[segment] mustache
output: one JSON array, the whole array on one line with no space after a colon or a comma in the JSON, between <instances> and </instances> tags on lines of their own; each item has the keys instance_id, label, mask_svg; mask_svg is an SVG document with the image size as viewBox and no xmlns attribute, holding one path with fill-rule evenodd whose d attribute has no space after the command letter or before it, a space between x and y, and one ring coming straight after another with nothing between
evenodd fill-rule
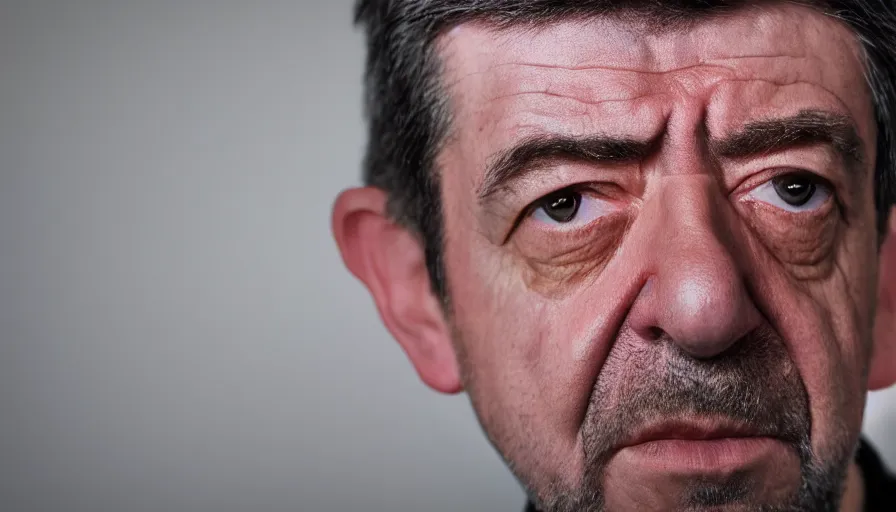
<instances>
[{"instance_id":1,"label":"mustache","mask_svg":"<svg viewBox=\"0 0 896 512\"><path fill-rule=\"evenodd\" d=\"M677 347L673 339L662 338L645 347L643 340L631 341L640 345L636 351L621 337L610 353L593 391L582 432L589 472L600 473L609 460L632 433L661 418L718 418L744 425L758 435L776 438L795 447L804 461L809 457L809 434L811 426L807 392L782 339L769 327L761 327L742 338L726 353L716 358L704 360L693 358Z\"/></svg>"}]
</instances>

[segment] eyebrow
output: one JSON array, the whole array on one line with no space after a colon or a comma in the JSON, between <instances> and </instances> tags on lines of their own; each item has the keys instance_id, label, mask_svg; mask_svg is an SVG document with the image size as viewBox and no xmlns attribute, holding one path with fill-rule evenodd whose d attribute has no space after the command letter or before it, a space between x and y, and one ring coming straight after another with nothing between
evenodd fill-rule
<instances>
[{"instance_id":1,"label":"eyebrow","mask_svg":"<svg viewBox=\"0 0 896 512\"><path fill-rule=\"evenodd\" d=\"M536 166L547 161L566 160L582 161L590 163L615 163L636 161L645 158L654 148L654 142L597 135L580 138L556 135L530 137L520 142L513 147L499 154L487 167L478 194L479 200L483 202L500 190L507 188L520 179L534 171Z\"/></svg>"},{"instance_id":2,"label":"eyebrow","mask_svg":"<svg viewBox=\"0 0 896 512\"><path fill-rule=\"evenodd\" d=\"M793 116L751 122L739 131L723 138L709 140L709 148L713 156L732 159L763 155L789 148L819 144L829 144L848 164L859 165L863 162L863 145L856 128L849 116L816 110L805 110ZM579 138L559 135L545 135L527 138L505 151L498 154L487 167L478 194L480 202L485 202L493 195L532 173L539 164L559 160L582 161L588 163L620 163L642 160L655 150L659 140L641 140L600 135Z\"/></svg>"},{"instance_id":3,"label":"eyebrow","mask_svg":"<svg viewBox=\"0 0 896 512\"><path fill-rule=\"evenodd\" d=\"M794 147L822 144L830 145L849 164L858 165L863 163L863 145L856 128L850 117L844 115L814 110L805 110L794 116L776 119L762 120L750 123L738 132L721 139L711 139L709 143L710 151L717 157L735 159L766 154Z\"/></svg>"}]
</instances>

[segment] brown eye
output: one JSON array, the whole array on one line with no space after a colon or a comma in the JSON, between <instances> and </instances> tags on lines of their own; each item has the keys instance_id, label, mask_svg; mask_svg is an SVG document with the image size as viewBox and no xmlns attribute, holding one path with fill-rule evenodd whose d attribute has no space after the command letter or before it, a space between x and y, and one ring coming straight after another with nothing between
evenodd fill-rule
<instances>
[{"instance_id":1,"label":"brown eye","mask_svg":"<svg viewBox=\"0 0 896 512\"><path fill-rule=\"evenodd\" d=\"M580 206L582 197L580 193L570 189L564 189L547 196L541 200L538 210L555 222L564 223L570 222L577 214Z\"/></svg>"},{"instance_id":2,"label":"brown eye","mask_svg":"<svg viewBox=\"0 0 896 512\"><path fill-rule=\"evenodd\" d=\"M802 206L809 202L815 194L816 190L816 184L808 175L794 174L775 177L772 182L776 193L783 201L792 206Z\"/></svg>"}]
</instances>

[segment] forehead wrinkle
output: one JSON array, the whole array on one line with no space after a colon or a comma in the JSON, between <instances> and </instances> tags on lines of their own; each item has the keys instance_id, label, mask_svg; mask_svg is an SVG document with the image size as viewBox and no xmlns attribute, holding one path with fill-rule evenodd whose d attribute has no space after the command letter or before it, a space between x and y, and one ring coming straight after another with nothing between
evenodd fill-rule
<instances>
[{"instance_id":1,"label":"forehead wrinkle","mask_svg":"<svg viewBox=\"0 0 896 512\"><path fill-rule=\"evenodd\" d=\"M785 40L785 46L775 53L763 53L762 49L768 45L768 37L752 42L757 51L747 51L737 55L720 55L725 49L706 48L695 35L723 29L736 34L745 32L743 24L730 24L722 20L723 27L703 24L694 32L663 33L633 40L633 51L608 53L598 43L618 31L621 37L632 32L630 25L623 21L597 18L588 22L573 19L535 31L513 26L497 28L481 21L472 24L471 30L464 30L444 39L461 41L446 54L459 78L445 81L451 88L474 76L500 72L504 68L512 67L535 70L544 69L570 72L558 82L569 84L585 82L577 72L597 71L604 75L597 81L609 82L611 78L607 73L633 73L637 76L683 71L702 66L715 66L732 69L723 62L735 59L796 59L813 58L794 50L811 48L822 32L816 25L814 32ZM773 34L788 30L779 20L788 21L786 17L772 11L770 15L760 9L749 27L753 34L758 30ZM573 39L570 35L571 27L602 28L608 20L612 22L589 46L588 37L582 45L580 32ZM855 37L850 32L848 39L838 42L836 54L841 54L847 45L851 45L847 53L857 56ZM495 62L498 52L486 53L483 49L496 47L510 52L509 62ZM664 69L662 59L656 59L657 50L664 50L663 55L675 54L668 67ZM603 61L599 64L583 63L575 57L584 53ZM835 19L809 16L809 21L818 26L823 20L832 24L841 24ZM536 40L545 38L557 39L545 49ZM696 49L680 55L675 50L685 44ZM527 80L545 81L537 72L527 73ZM759 67L749 66L747 71L754 73L765 70L768 65ZM464 69L484 62L488 69ZM558 59L562 62L538 62L533 59ZM535 89L545 90L548 86L542 82ZM666 40L670 40L672 48L662 48ZM556 74L552 74L553 87L557 87ZM836 28L824 32L840 35ZM529 35L524 41L520 34Z\"/></svg>"},{"instance_id":2,"label":"forehead wrinkle","mask_svg":"<svg viewBox=\"0 0 896 512\"><path fill-rule=\"evenodd\" d=\"M592 106L598 106L606 104L632 102L656 96L653 92L630 97L618 98L611 98L595 100L587 100L571 95L546 90L544 91L521 91L493 97L487 99L486 101L495 101L519 97L540 95L565 100ZM587 115L587 111L581 113Z\"/></svg>"},{"instance_id":3,"label":"forehead wrinkle","mask_svg":"<svg viewBox=\"0 0 896 512\"><path fill-rule=\"evenodd\" d=\"M805 77L805 66L801 69L791 66L790 77L772 76L777 68L766 63L747 66L737 66L729 58L661 72L612 69L583 76L580 71L570 72L564 67L557 68L560 76L555 73L521 72L504 75L495 80L480 82L480 88L493 91L484 98L484 102L510 98L536 93L565 98L588 104L598 104L610 101L622 101L671 92L670 81L689 79L693 80L695 75L687 72L699 71L698 86L709 87L722 81L737 81L764 80L780 85L803 83L815 85L833 94L829 87L822 85L825 81L822 76ZM793 56L748 56L742 58L750 60L757 59L793 59ZM638 80L637 76L664 76L665 80ZM489 74L490 69L476 74ZM839 101L845 105L844 101L838 97ZM461 81L455 81L455 86Z\"/></svg>"},{"instance_id":4,"label":"forehead wrinkle","mask_svg":"<svg viewBox=\"0 0 896 512\"><path fill-rule=\"evenodd\" d=\"M515 138L542 134L546 131L558 132L557 128L549 130L537 119L565 120L572 124L572 117L589 117L600 116L606 112L597 112L588 108L616 104L632 103L632 108L639 108L639 100L660 99L671 92L661 87L653 87L653 91L625 98L587 99L574 94L565 94L548 90L544 91L516 92L489 98L485 101L492 102L530 96L535 97L542 96L549 99L546 105L540 102L526 102L522 105L525 115L515 112L517 118L509 121L505 117L498 121L492 129L492 133L498 132L500 124L511 122L511 126L499 131L516 134ZM767 83L777 88L776 92L785 87L793 85L806 85L823 91L832 98L843 111L849 113L850 109L833 91L814 82L803 80L790 80L786 81L757 78L745 79L728 78L716 80L711 85L707 83L708 106L714 103L721 103L722 113L726 110L724 101L712 98L719 83ZM562 102L568 101L577 104L582 104L585 108L574 110L570 108L563 110L553 99ZM614 112L598 120L605 124L612 124L613 118L621 114ZM521 115L529 120L524 122ZM806 110L810 104L801 109ZM637 136L643 134L629 134ZM534 114L536 119L531 119Z\"/></svg>"},{"instance_id":5,"label":"forehead wrinkle","mask_svg":"<svg viewBox=\"0 0 896 512\"><path fill-rule=\"evenodd\" d=\"M593 71L626 73L647 74L662 74L673 73L679 71L685 71L697 67L712 65L709 61L703 61L678 67L668 68L664 69L638 68L610 65L599 65L595 64L585 65L569 65L511 61L495 64L488 69L469 73L461 77L460 80L474 75L487 73L493 71L506 67L545 69L568 71ZM728 58L740 58L739 56Z\"/></svg>"},{"instance_id":6,"label":"forehead wrinkle","mask_svg":"<svg viewBox=\"0 0 896 512\"><path fill-rule=\"evenodd\" d=\"M651 72L661 73L700 64L700 58L715 49L704 44L708 36L717 36L720 30L729 35L731 40L739 40L748 35L756 52L729 57L763 57L761 50L773 44L791 57L801 57L796 50L815 47L819 41L829 39L835 25L853 40L855 35L838 18L825 15L814 7L786 3L771 9L747 5L737 9L743 15L735 17L709 15L669 30L656 30L640 25L634 19L597 13L592 16L573 16L537 26L511 23L499 24L487 19L475 19L464 22L437 37L437 41L443 48L457 41L472 40L471 47L481 55L488 55L482 49L490 46L510 53L511 61L495 64L499 66L516 64L569 69L625 69L633 61ZM810 29L796 32L791 29L795 13L804 20ZM561 62L542 63L526 61L540 55L549 61L561 57ZM609 52L604 44L609 38L615 42L616 49ZM582 59L583 55L602 62L595 65ZM671 62L664 69L658 56ZM582 38L587 33L601 34L593 38ZM618 47L621 42L626 43L622 52Z\"/></svg>"},{"instance_id":7,"label":"forehead wrinkle","mask_svg":"<svg viewBox=\"0 0 896 512\"><path fill-rule=\"evenodd\" d=\"M575 102L593 106L616 103L635 102L640 99L656 97L658 94L650 93L629 98L616 98L590 101L577 97L549 91L534 91L530 92L520 92L508 94L489 99L491 101L527 96L542 96ZM814 82L803 80L792 80L786 81L752 78L750 79L722 79L718 81L737 83L748 83L752 82L765 83L781 88L792 85L798 85L802 84L822 90L835 100L839 107L848 113L850 110L834 92ZM528 126L530 136L545 132L544 127L538 124L524 123L523 125L515 124L515 129L510 131L521 132L521 126ZM570 112L566 115L588 116L596 115L586 109L574 113ZM711 95L716 84L707 92ZM721 102L724 113L725 102ZM530 103L527 110L532 111ZM708 102L714 102L711 96ZM536 110L544 110L546 107ZM802 110L808 110L805 106ZM520 132L520 136L525 135Z\"/></svg>"},{"instance_id":8,"label":"forehead wrinkle","mask_svg":"<svg viewBox=\"0 0 896 512\"><path fill-rule=\"evenodd\" d=\"M697 62L665 68L660 67L655 61L653 67L645 66L649 61L626 66L607 64L567 65L520 61L512 61L492 63L485 69L473 70L465 72L456 78L444 83L448 88L452 88L467 80L501 71L505 68L528 69L537 71L546 70L573 72L593 72L644 75L666 75L701 68L707 69L718 68L722 70L737 72L741 68L726 64L731 61L771 59L811 60L821 60L816 56L801 54L776 53L767 54L755 53L713 57L706 59L696 55ZM460 59L465 62L469 59ZM451 56L447 60L452 61Z\"/></svg>"},{"instance_id":9,"label":"forehead wrinkle","mask_svg":"<svg viewBox=\"0 0 896 512\"><path fill-rule=\"evenodd\" d=\"M767 83L779 87L784 87L794 85L806 85L820 89L826 92L831 98L835 99L839 106L849 112L849 107L844 100L828 88L821 85L819 83L808 80L797 79L786 81L761 78L746 78L744 79L732 79L726 80L727 82L738 83L745 83L756 82Z\"/></svg>"}]
</instances>

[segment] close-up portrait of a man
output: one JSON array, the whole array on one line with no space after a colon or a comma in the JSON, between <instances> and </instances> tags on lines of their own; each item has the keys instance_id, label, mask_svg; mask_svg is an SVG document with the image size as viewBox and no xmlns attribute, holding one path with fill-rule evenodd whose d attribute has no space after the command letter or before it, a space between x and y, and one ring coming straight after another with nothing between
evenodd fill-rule
<instances>
[{"instance_id":1,"label":"close-up portrait of a man","mask_svg":"<svg viewBox=\"0 0 896 512\"><path fill-rule=\"evenodd\" d=\"M867 393L896 383L896 67L896 4L891 0L774 1L692 0L360 0L355 19L366 35L367 62L364 80L368 135L362 187L345 190L334 202L331 225L345 265L369 290L381 318L426 385L445 394L466 393L485 435L529 495L528 510L546 512L653 510L824 511L896 510L896 482L861 433Z\"/></svg>"}]
</instances>

